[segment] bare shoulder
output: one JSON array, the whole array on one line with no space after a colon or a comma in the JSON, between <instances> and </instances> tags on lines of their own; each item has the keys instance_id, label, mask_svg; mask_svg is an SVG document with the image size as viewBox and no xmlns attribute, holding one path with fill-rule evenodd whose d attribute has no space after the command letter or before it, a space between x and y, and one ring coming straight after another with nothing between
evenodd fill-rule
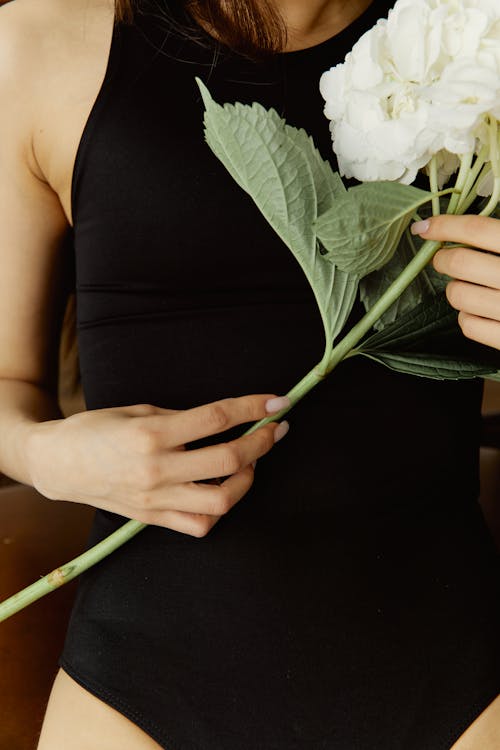
<instances>
[{"instance_id":1,"label":"bare shoulder","mask_svg":"<svg viewBox=\"0 0 500 750\"><path fill-rule=\"evenodd\" d=\"M55 389L58 360L56 343L67 293L63 280L66 259L64 239L68 228L71 173L75 153L84 124L99 87L99 79L105 66L108 41L113 25L112 0L12 0L0 7L0 268L0 376L40 384Z\"/></svg>"},{"instance_id":2,"label":"bare shoulder","mask_svg":"<svg viewBox=\"0 0 500 750\"><path fill-rule=\"evenodd\" d=\"M2 41L8 41L10 34L15 34L19 32L24 35L26 42L44 38L47 42L47 34L51 32L58 34L84 34L87 23L91 23L93 15L101 11L112 13L114 6L114 0L0 0L0 31L2 35ZM26 38L26 33L30 34L30 38Z\"/></svg>"},{"instance_id":3,"label":"bare shoulder","mask_svg":"<svg viewBox=\"0 0 500 750\"><path fill-rule=\"evenodd\" d=\"M37 177L43 180L60 196L68 191L73 159L80 134L104 73L114 14L114 0L12 0L0 6L0 131L15 130L15 137L29 167Z\"/></svg>"},{"instance_id":4,"label":"bare shoulder","mask_svg":"<svg viewBox=\"0 0 500 750\"><path fill-rule=\"evenodd\" d=\"M27 76L23 81L28 83L43 79L44 75L71 49L80 42L84 42L87 31L92 28L93 21L103 13L112 13L113 0L11 0L7 2L0 0L0 74L2 83L13 81L19 82L20 77Z\"/></svg>"}]
</instances>

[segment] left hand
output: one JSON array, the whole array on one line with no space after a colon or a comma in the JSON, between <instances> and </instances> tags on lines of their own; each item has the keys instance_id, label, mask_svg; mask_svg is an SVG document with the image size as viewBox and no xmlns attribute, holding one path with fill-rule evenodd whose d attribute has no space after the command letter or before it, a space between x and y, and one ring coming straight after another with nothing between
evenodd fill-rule
<instances>
[{"instance_id":1,"label":"left hand","mask_svg":"<svg viewBox=\"0 0 500 750\"><path fill-rule=\"evenodd\" d=\"M450 276L453 280L447 285L446 294L449 302L459 313L458 321L464 335L472 340L500 350L500 220L481 216L471 215L458 216L450 215L430 217L428 230L421 232L422 227L420 221L411 232L421 235L422 239L460 243L474 247L461 247L438 250L433 261L434 268L439 272ZM482 252L489 251L498 255Z\"/></svg>"}]
</instances>

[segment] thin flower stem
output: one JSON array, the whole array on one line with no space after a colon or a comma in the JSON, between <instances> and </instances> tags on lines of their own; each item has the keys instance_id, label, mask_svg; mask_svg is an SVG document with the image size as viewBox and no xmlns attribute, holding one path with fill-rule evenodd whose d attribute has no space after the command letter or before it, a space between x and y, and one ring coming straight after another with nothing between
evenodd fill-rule
<instances>
[{"instance_id":1,"label":"thin flower stem","mask_svg":"<svg viewBox=\"0 0 500 750\"><path fill-rule=\"evenodd\" d=\"M437 251L441 248L443 243L429 240L424 243L417 254L390 286L365 315L334 348L331 355L328 373L332 371L347 355L351 353L363 337L400 296L432 259Z\"/></svg>"},{"instance_id":2,"label":"thin flower stem","mask_svg":"<svg viewBox=\"0 0 500 750\"><path fill-rule=\"evenodd\" d=\"M490 158L493 172L495 179L500 177L500 162L499 137L499 123L495 118L491 117L490 120Z\"/></svg>"},{"instance_id":3,"label":"thin flower stem","mask_svg":"<svg viewBox=\"0 0 500 750\"><path fill-rule=\"evenodd\" d=\"M494 179L494 186L491 198L487 205L483 210L480 215L489 216L494 210L499 202L498 187L497 183L500 176L500 123L494 118L490 118L489 127L490 137L489 160L484 166L468 196L460 206L460 213L465 213L478 196L478 191L481 185L491 173Z\"/></svg>"},{"instance_id":4,"label":"thin flower stem","mask_svg":"<svg viewBox=\"0 0 500 750\"><path fill-rule=\"evenodd\" d=\"M455 187L456 192L451 196L447 212L449 214L456 214L458 206L464 190L471 167L474 155L473 151L465 154L460 157L461 163Z\"/></svg>"},{"instance_id":5,"label":"thin flower stem","mask_svg":"<svg viewBox=\"0 0 500 750\"><path fill-rule=\"evenodd\" d=\"M490 200L480 215L485 216L489 216L495 209L499 202L500 196L500 150L499 146L500 128L499 122L491 116L490 121L490 155L492 171L494 176L494 188Z\"/></svg>"},{"instance_id":6,"label":"thin flower stem","mask_svg":"<svg viewBox=\"0 0 500 750\"><path fill-rule=\"evenodd\" d=\"M460 213L460 210L465 202L477 179L482 173L489 156L489 147L485 144L477 156L473 166L472 167L465 183L459 201L457 208L457 213Z\"/></svg>"},{"instance_id":7,"label":"thin flower stem","mask_svg":"<svg viewBox=\"0 0 500 750\"><path fill-rule=\"evenodd\" d=\"M145 528L146 524L133 520L126 523L112 534L93 547L70 562L54 570L44 577L0 603L0 622L1 622L52 591L56 590L76 577L113 552Z\"/></svg>"},{"instance_id":8,"label":"thin flower stem","mask_svg":"<svg viewBox=\"0 0 500 750\"><path fill-rule=\"evenodd\" d=\"M279 421L308 393L325 378L328 373L325 366L325 360L322 360L289 391L286 395L290 401L290 406L275 415L265 418L253 424L243 435L251 434L261 427L272 422ZM331 350L329 353L328 366L331 354Z\"/></svg>"},{"instance_id":9,"label":"thin flower stem","mask_svg":"<svg viewBox=\"0 0 500 750\"><path fill-rule=\"evenodd\" d=\"M476 182L468 194L463 193L464 200L460 203L458 208L455 213L460 214L465 214L478 197L478 191L479 187L492 172L491 163L487 162L484 166L477 179Z\"/></svg>"},{"instance_id":10,"label":"thin flower stem","mask_svg":"<svg viewBox=\"0 0 500 750\"><path fill-rule=\"evenodd\" d=\"M484 216L489 216L494 211L500 200L500 177L496 177L494 184L494 189L490 200L487 205L479 215Z\"/></svg>"},{"instance_id":11,"label":"thin flower stem","mask_svg":"<svg viewBox=\"0 0 500 750\"><path fill-rule=\"evenodd\" d=\"M399 297L431 260L443 243L434 241L426 241L422 246L417 254L399 276L366 314L332 350L326 372L322 369L323 362L311 370L287 395L291 402L289 407L278 414L264 419L254 424L246 434L253 432L261 426L280 419L342 361L352 354L355 347L372 326Z\"/></svg>"},{"instance_id":12,"label":"thin flower stem","mask_svg":"<svg viewBox=\"0 0 500 750\"><path fill-rule=\"evenodd\" d=\"M432 211L434 216L440 215L441 211L440 202L440 198L437 194L439 189L438 186L438 174L437 155L434 155L431 160L429 167L429 177L431 193L435 194L432 200Z\"/></svg>"}]
</instances>

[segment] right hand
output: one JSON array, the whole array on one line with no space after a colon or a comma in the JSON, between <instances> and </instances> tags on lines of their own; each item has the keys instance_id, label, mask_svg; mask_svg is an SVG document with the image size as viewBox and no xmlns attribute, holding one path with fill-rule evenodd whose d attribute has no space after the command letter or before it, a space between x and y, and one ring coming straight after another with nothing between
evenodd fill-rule
<instances>
[{"instance_id":1,"label":"right hand","mask_svg":"<svg viewBox=\"0 0 500 750\"><path fill-rule=\"evenodd\" d=\"M287 423L271 423L246 436L195 450L185 450L185 444L223 432L235 426L259 420L281 410L284 406L276 403L274 395L252 395L222 400L188 410L176 411L144 404L87 411L62 419L31 425L26 442L26 453L33 486L46 498L83 503L149 524L161 526L197 537L202 537L250 490L254 477L254 462L269 451L287 428ZM228 476L220 485L196 483Z\"/></svg>"}]
</instances>

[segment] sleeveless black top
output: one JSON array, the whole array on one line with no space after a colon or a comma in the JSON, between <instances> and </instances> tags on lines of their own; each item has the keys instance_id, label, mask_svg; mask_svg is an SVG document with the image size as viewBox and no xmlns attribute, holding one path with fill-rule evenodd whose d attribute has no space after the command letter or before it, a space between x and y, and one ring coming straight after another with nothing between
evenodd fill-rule
<instances>
[{"instance_id":1,"label":"sleeveless black top","mask_svg":"<svg viewBox=\"0 0 500 750\"><path fill-rule=\"evenodd\" d=\"M499 581L493 544L477 504L481 382L436 382L398 374L356 357L343 364L290 413L291 434L259 462L252 491L201 540L153 525L81 577L60 665L85 688L127 716L167 750L446 750L499 692ZM388 12L389 0L376 0L360 18L332 39L309 49L252 62L223 48L219 54L179 35L162 20L160 5L143 5L134 25L115 27L105 80L84 131L74 172L73 203L79 347L84 391L88 410L146 402L180 410L229 396L286 391L317 363L323 354L323 331L313 295L295 259L211 152L203 138L203 107L194 77L200 76L218 102L260 102L310 132L325 157L334 160L318 82L322 72L341 61L360 35ZM124 522L123 517L97 510L89 542L93 545Z\"/></svg>"}]
</instances>

